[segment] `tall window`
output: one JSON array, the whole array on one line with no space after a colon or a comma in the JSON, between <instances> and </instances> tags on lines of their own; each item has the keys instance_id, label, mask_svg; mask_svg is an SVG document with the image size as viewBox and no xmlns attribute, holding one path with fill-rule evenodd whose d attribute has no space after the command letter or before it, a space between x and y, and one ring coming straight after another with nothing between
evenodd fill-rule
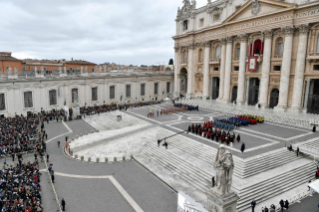
<instances>
[{"instance_id":1,"label":"tall window","mask_svg":"<svg viewBox=\"0 0 319 212\"><path fill-rule=\"evenodd\" d=\"M319 36L318 34L317 41L317 51L315 52L319 53Z\"/></svg>"},{"instance_id":2,"label":"tall window","mask_svg":"<svg viewBox=\"0 0 319 212\"><path fill-rule=\"evenodd\" d=\"M56 90L50 90L49 93L49 104L52 105L57 105L57 95L55 94L57 94Z\"/></svg>"},{"instance_id":3,"label":"tall window","mask_svg":"<svg viewBox=\"0 0 319 212\"><path fill-rule=\"evenodd\" d=\"M187 62L187 52L188 51L184 50L183 55L183 61L184 63Z\"/></svg>"},{"instance_id":4,"label":"tall window","mask_svg":"<svg viewBox=\"0 0 319 212\"><path fill-rule=\"evenodd\" d=\"M188 28L188 20L184 20L186 21L183 21L183 30L187 30Z\"/></svg>"},{"instance_id":5,"label":"tall window","mask_svg":"<svg viewBox=\"0 0 319 212\"><path fill-rule=\"evenodd\" d=\"M24 102L25 108L29 108L33 107L33 105L32 92L30 91L28 92L24 92Z\"/></svg>"},{"instance_id":6,"label":"tall window","mask_svg":"<svg viewBox=\"0 0 319 212\"><path fill-rule=\"evenodd\" d=\"M237 57L239 60L240 56L240 48L237 48Z\"/></svg>"},{"instance_id":7,"label":"tall window","mask_svg":"<svg viewBox=\"0 0 319 212\"><path fill-rule=\"evenodd\" d=\"M72 103L74 104L79 103L78 93L78 89L76 88L75 88L71 90L72 96Z\"/></svg>"},{"instance_id":8,"label":"tall window","mask_svg":"<svg viewBox=\"0 0 319 212\"><path fill-rule=\"evenodd\" d=\"M0 95L0 110L5 110L5 96L2 92Z\"/></svg>"},{"instance_id":9,"label":"tall window","mask_svg":"<svg viewBox=\"0 0 319 212\"><path fill-rule=\"evenodd\" d=\"M141 96L145 96L145 84L141 84Z\"/></svg>"},{"instance_id":10,"label":"tall window","mask_svg":"<svg viewBox=\"0 0 319 212\"><path fill-rule=\"evenodd\" d=\"M98 89L99 88L95 87L93 88L92 89L92 101L97 101L98 99Z\"/></svg>"},{"instance_id":11,"label":"tall window","mask_svg":"<svg viewBox=\"0 0 319 212\"><path fill-rule=\"evenodd\" d=\"M170 93L170 82L167 82L166 87L167 94L168 93Z\"/></svg>"},{"instance_id":12,"label":"tall window","mask_svg":"<svg viewBox=\"0 0 319 212\"><path fill-rule=\"evenodd\" d=\"M155 83L154 86L154 94L158 94L158 83Z\"/></svg>"},{"instance_id":13,"label":"tall window","mask_svg":"<svg viewBox=\"0 0 319 212\"><path fill-rule=\"evenodd\" d=\"M126 97L131 97L131 85L126 85Z\"/></svg>"},{"instance_id":14,"label":"tall window","mask_svg":"<svg viewBox=\"0 0 319 212\"><path fill-rule=\"evenodd\" d=\"M218 60L220 59L220 49L221 51L220 46L217 46L215 52L216 50L215 55L215 59Z\"/></svg>"},{"instance_id":15,"label":"tall window","mask_svg":"<svg viewBox=\"0 0 319 212\"><path fill-rule=\"evenodd\" d=\"M278 43L277 55L280 56L282 56L283 52L283 43Z\"/></svg>"},{"instance_id":16,"label":"tall window","mask_svg":"<svg viewBox=\"0 0 319 212\"><path fill-rule=\"evenodd\" d=\"M110 86L110 99L114 99L115 97L115 86Z\"/></svg>"}]
</instances>

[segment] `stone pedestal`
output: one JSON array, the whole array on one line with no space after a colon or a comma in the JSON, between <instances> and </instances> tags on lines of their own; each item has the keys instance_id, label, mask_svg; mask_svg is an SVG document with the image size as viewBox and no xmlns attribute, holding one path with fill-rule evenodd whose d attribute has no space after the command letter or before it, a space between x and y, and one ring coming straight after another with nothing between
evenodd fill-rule
<instances>
[{"instance_id":1,"label":"stone pedestal","mask_svg":"<svg viewBox=\"0 0 319 212\"><path fill-rule=\"evenodd\" d=\"M18 79L18 75L14 75L16 74L12 75L8 75L8 79Z\"/></svg>"},{"instance_id":2,"label":"stone pedestal","mask_svg":"<svg viewBox=\"0 0 319 212\"><path fill-rule=\"evenodd\" d=\"M237 202L239 198L237 194L233 192L232 192L228 194L220 195L218 191L217 192L217 187L214 187L207 191L206 196L207 194L207 197L206 208L208 212L236 212L236 210Z\"/></svg>"},{"instance_id":3,"label":"stone pedestal","mask_svg":"<svg viewBox=\"0 0 319 212\"><path fill-rule=\"evenodd\" d=\"M38 78L45 78L44 74L37 74L36 72L35 77Z\"/></svg>"},{"instance_id":4,"label":"stone pedestal","mask_svg":"<svg viewBox=\"0 0 319 212\"><path fill-rule=\"evenodd\" d=\"M62 77L66 77L68 75L65 73L60 73L59 76Z\"/></svg>"},{"instance_id":5,"label":"stone pedestal","mask_svg":"<svg viewBox=\"0 0 319 212\"><path fill-rule=\"evenodd\" d=\"M81 73L81 76L88 76L90 74L86 73Z\"/></svg>"}]
</instances>

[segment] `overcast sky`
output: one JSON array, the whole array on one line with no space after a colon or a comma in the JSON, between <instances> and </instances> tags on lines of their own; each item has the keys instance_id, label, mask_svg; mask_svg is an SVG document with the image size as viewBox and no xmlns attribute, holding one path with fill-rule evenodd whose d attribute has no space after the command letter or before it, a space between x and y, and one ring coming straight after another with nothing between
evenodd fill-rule
<instances>
[{"instance_id":1,"label":"overcast sky","mask_svg":"<svg viewBox=\"0 0 319 212\"><path fill-rule=\"evenodd\" d=\"M169 59L174 57L173 41L171 37L175 35L175 20L178 6L183 7L182 0L60 0L0 0L0 33L0 51L12 52L14 57L21 59L27 58L46 59L83 59L96 63L113 62L122 64L147 65L162 63L168 63ZM205 5L208 0L197 0L197 8Z\"/></svg>"}]
</instances>

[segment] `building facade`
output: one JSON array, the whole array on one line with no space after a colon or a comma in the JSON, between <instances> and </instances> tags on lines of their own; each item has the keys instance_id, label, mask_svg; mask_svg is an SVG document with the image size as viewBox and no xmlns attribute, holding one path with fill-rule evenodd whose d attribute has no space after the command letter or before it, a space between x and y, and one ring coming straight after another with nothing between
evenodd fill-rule
<instances>
[{"instance_id":1,"label":"building facade","mask_svg":"<svg viewBox=\"0 0 319 212\"><path fill-rule=\"evenodd\" d=\"M61 109L67 107L97 106L107 104L126 104L151 101L157 101L162 100L169 96L173 93L174 74L172 70L158 71L142 71L137 68L128 72L123 70L107 69L101 65L93 71L86 68L87 71L71 71L89 64L89 62L79 61L70 62L57 63L57 67L62 67L55 73L48 73L49 67L53 67L52 62L42 61L39 65L42 71L34 73L36 71L21 71L26 64L8 55L6 56L0 56L0 61L6 69L6 73L2 73L0 77L0 116L12 116L21 114L25 115L29 112L39 112L43 110ZM30 67L34 67L40 61L29 61ZM64 72L62 66L67 67L69 71ZM44 68L47 68L43 74Z\"/></svg>"},{"instance_id":2,"label":"building facade","mask_svg":"<svg viewBox=\"0 0 319 212\"><path fill-rule=\"evenodd\" d=\"M273 108L280 111L319 113L319 1L312 1L290 0L285 1L265 0L222 0L213 2L209 0L206 6L196 9L196 1L183 0L184 6L178 9L176 21L176 34L173 38L175 42L175 77L174 91L176 96L211 98L226 102L234 102L238 104L259 105L264 108Z\"/></svg>"}]
</instances>

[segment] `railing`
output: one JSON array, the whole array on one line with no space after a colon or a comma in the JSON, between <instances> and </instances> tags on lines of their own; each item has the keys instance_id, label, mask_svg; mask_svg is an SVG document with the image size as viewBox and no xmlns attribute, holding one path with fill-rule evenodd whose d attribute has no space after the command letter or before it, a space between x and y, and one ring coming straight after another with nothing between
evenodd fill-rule
<instances>
[{"instance_id":1,"label":"railing","mask_svg":"<svg viewBox=\"0 0 319 212\"><path fill-rule=\"evenodd\" d=\"M274 55L273 58L275 58L279 59L283 57L283 55Z\"/></svg>"}]
</instances>

